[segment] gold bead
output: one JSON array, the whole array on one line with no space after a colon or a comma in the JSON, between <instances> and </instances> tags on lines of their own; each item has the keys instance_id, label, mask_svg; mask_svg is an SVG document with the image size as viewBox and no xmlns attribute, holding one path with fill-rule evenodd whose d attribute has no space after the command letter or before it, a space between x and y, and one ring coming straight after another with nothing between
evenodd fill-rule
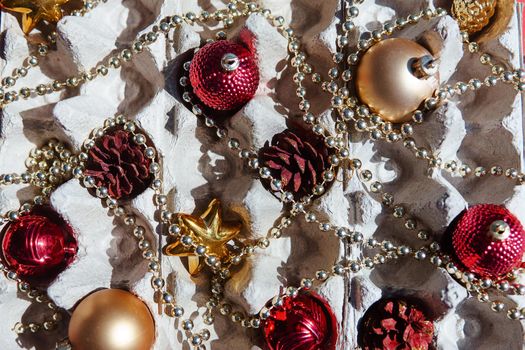
<instances>
[{"instance_id":1,"label":"gold bead","mask_svg":"<svg viewBox=\"0 0 525 350\"><path fill-rule=\"evenodd\" d=\"M437 64L430 53L422 46L411 40L398 38L391 38L373 45L363 56L357 70L356 87L359 98L375 113L379 114L383 120L395 123L402 123L410 120L414 111L439 88L439 76L437 72Z\"/></svg>"}]
</instances>

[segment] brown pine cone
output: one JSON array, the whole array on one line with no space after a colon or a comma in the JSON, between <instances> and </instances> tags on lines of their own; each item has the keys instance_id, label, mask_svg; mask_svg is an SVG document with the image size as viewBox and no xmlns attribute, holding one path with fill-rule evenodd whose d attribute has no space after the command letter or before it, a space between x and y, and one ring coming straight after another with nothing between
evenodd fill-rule
<instances>
[{"instance_id":1,"label":"brown pine cone","mask_svg":"<svg viewBox=\"0 0 525 350\"><path fill-rule=\"evenodd\" d=\"M329 168L329 160L330 152L323 139L312 132L299 129L293 131L289 129L273 136L271 144L267 141L264 147L259 150L259 158L263 166L269 168L273 177L281 181L283 189L293 194L294 198L297 200L308 194L312 194L314 187L318 184L322 183L322 175L323 171ZM263 184L267 189L271 190L271 184L269 180L263 179Z\"/></svg>"},{"instance_id":2,"label":"brown pine cone","mask_svg":"<svg viewBox=\"0 0 525 350\"><path fill-rule=\"evenodd\" d=\"M402 299L381 299L372 305L365 314L360 324L360 346L366 350L423 350L434 349L433 345L434 327L433 322L427 318L423 312L414 304Z\"/></svg>"},{"instance_id":3,"label":"brown pine cone","mask_svg":"<svg viewBox=\"0 0 525 350\"><path fill-rule=\"evenodd\" d=\"M151 183L153 178L149 171L151 160L144 155L143 148L132 140L132 134L122 130L112 130L107 133L96 141L95 145L90 150L88 154L88 160L85 168L84 175L94 177L96 187L102 186L106 187L110 196L115 199L128 199L133 198L144 191Z\"/></svg>"}]
</instances>

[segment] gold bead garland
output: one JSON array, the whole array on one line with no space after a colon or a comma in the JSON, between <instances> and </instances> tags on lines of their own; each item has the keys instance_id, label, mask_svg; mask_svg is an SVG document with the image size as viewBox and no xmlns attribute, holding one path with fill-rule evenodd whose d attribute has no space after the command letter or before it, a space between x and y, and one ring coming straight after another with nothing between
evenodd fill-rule
<instances>
[{"instance_id":1,"label":"gold bead garland","mask_svg":"<svg viewBox=\"0 0 525 350\"><path fill-rule=\"evenodd\" d=\"M352 70L346 69L340 74L336 66L329 70L330 80L323 80L320 74L315 72L310 65L305 62L306 54L300 51L299 41L290 40L290 47L292 55L291 64L297 69L293 79L298 88L297 95L300 99L299 107L304 113L303 120L322 134L326 128L309 112L310 104L305 98L306 90L302 84L307 74L312 74L312 80L316 83L320 83L323 90L332 93L332 110L338 112L340 118L336 127L343 135L348 129L348 124L353 123L356 130L360 132L368 132L371 140L375 141L383 139L392 144L404 140L405 147L413 152L417 158L426 160L429 164L429 169L442 169L453 174L463 177L473 174L483 177L486 172L484 167L478 167L474 173L472 167L457 160L444 161L429 150L423 147L418 147L412 137L414 130L412 123L404 123L398 128L393 124L384 120L379 116L371 112L369 106L362 104L354 97L349 95L349 90L344 86L340 88L335 79L340 78L345 84L353 79ZM484 86L490 87L496 85L500 81L514 86L517 91L521 92L525 91L525 74L524 70L506 71L502 65L494 63L492 58L489 54L485 53L480 55L480 62L491 67L492 74L483 80L471 79L468 83L458 82L453 86L448 85L436 91L436 96L427 100L425 104L426 110L416 110L412 116L413 122L420 125L423 121L423 112L434 109L447 98L461 95L469 91L475 91ZM429 20L433 18L445 15L446 11L439 8L435 10L426 9L417 14L410 15L405 18L399 18L385 24L382 30L376 30L368 33L371 39L360 40L357 46L359 51L348 54L347 61L350 66L358 65L361 56L369 47L391 35L396 31L417 23L423 19ZM360 14L356 6L349 5L346 12L346 21L342 25L342 35L338 37L338 52L333 56L335 64L341 64L344 60L345 56L341 50L348 45L348 35L356 28L351 20ZM514 168L507 168L500 172L496 171L494 175L504 174L508 178L515 181L519 184L525 183L525 175ZM462 33L463 41L471 53L479 53L479 44L470 41L467 33ZM488 169L498 170L497 165ZM357 0L354 4L363 3Z\"/></svg>"},{"instance_id":2,"label":"gold bead garland","mask_svg":"<svg viewBox=\"0 0 525 350\"><path fill-rule=\"evenodd\" d=\"M226 8L217 10L212 13L204 11L198 16L192 12L181 15L169 16L161 20L149 31L141 35L134 40L131 45L108 57L105 62L62 80L55 80L45 83L38 84L36 87L22 87L18 91L14 90L6 91L0 89L0 110L6 105L16 101L20 98L27 99L33 98L62 91L65 89L75 88L96 78L106 76L110 69L120 69L122 65L130 62L148 46L154 43L158 39L159 35L168 35L172 30L177 29L184 23L192 25L199 23L205 25L209 22L214 21L222 23L226 29L233 24L235 19L241 17L245 17L255 11L256 7L255 3L246 4L243 0L235 0L230 2ZM89 1L90 5L93 7L99 2ZM237 8L237 4L242 5L242 11ZM85 13L81 11L78 15Z\"/></svg>"},{"instance_id":3,"label":"gold bead garland","mask_svg":"<svg viewBox=\"0 0 525 350\"><path fill-rule=\"evenodd\" d=\"M448 257L440 252L439 244L432 242L418 248L396 245L389 241L378 242L374 239L363 242L362 234L318 219L316 214L311 210L313 193L297 202L276 185L280 192L282 201L290 203L292 209L283 211L283 218L268 233L267 237L253 242L246 241L242 252L223 264L207 264L213 275L210 283L210 298L206 305L206 311L202 316L205 324L212 325L217 314L229 316L231 320L245 328L258 328L273 308L263 308L259 314L248 316L225 300L223 293L225 283L231 276L233 267L253 255L256 249L266 249L273 239L279 239L283 231L300 216L309 224L315 224L321 232L332 232L343 241L348 241L360 248L367 247L375 250L374 255L351 261L344 260L317 272L315 276L302 279L300 287L288 287L282 294L274 299L273 305L278 305L282 295L293 296L303 289L313 288L315 282L321 283L332 277L359 273L363 269L371 269L378 265L410 255L419 262L428 259L436 266L444 266L447 271L465 284L469 291L477 295L480 302L486 302L490 300L485 287L494 283L480 280L466 273L461 273ZM232 24L234 18L245 16L252 13L261 13L289 39L293 65L298 69L295 78L301 97L301 108L305 113L305 121L313 126L315 132L325 137L327 145L336 149L338 153L332 158L330 172L345 161L364 184L369 184L369 190L380 197L382 204L391 209L394 217L403 220L403 226L411 233L415 232L422 241L429 241L430 232L418 228L417 220L409 215L404 207L394 203L393 195L383 190L384 185L377 181L372 181L373 175L369 170L363 169L361 161L357 159L349 160L350 152L345 142L349 134L344 109L341 109L341 121L338 125L337 134L333 135L309 113L309 104L301 90L304 75L313 74L314 80L321 83L322 79L306 62L306 55L299 52L299 43L292 30L285 27L283 17L275 17L267 10L239 1L234 1L227 11L237 12L237 4L245 6L241 15L228 17L224 22ZM97 195L113 215L122 219L125 225L129 227L148 266L155 299L166 315L179 318L185 314L183 308L176 304L173 296L168 290L160 270L161 258L146 237L146 229L132 212L98 188L94 188ZM72 166L67 170L87 187L93 188L91 181L81 173L90 146L110 128L120 127L133 134L140 145L140 125L119 115L106 120L104 127L93 132L78 155L69 157ZM157 224L174 239L182 239L184 235L177 219L177 213L170 212L167 208L166 194L163 189L162 170L153 172L154 178L152 186L155 192L153 200L160 214ZM256 150L242 148L238 140L228 137L227 130L219 126L210 118L204 116L199 106L194 104L193 111L197 116L204 117L206 126L215 130L219 138L227 141L229 148L248 163L251 168L258 171L261 177L266 177L276 184L278 180L272 178L268 170L259 166ZM366 107L348 97L334 81L339 75L332 71L330 82L322 83L326 90L344 99L355 115L366 117ZM205 329L195 332L192 320L182 320L182 326L190 345L197 349L203 349L203 343L210 339L210 332ZM498 283L497 288L503 292L525 293L525 287L515 283L517 271ZM511 307L506 314L511 319L525 318L525 308L518 310ZM212 255L200 250L198 242L193 242L187 246L207 261ZM492 301L491 308L496 312L504 311L506 304L500 301ZM409 141L410 129L404 125L404 140L411 149L417 146ZM396 25L399 29L416 21L417 15L401 21ZM377 119L383 130L392 134L392 126ZM443 11L424 10L423 15L439 15ZM186 102L191 103L192 98L188 89L183 97ZM12 178L28 178L23 176L7 178L1 180L6 184L13 183ZM417 149L421 157L428 160L429 154ZM123 51L120 55L122 59L134 57ZM158 156L158 169L162 169L162 154ZM509 170L509 178L516 178L520 176ZM190 22L194 22L197 17L185 15ZM492 173L496 176L504 171L498 168ZM118 69L120 60L110 60ZM356 16L356 10L348 10L352 17ZM183 79L180 83L187 88L187 82ZM389 31L395 30L388 26ZM210 17L201 15L204 19Z\"/></svg>"},{"instance_id":4,"label":"gold bead garland","mask_svg":"<svg viewBox=\"0 0 525 350\"><path fill-rule=\"evenodd\" d=\"M40 62L39 57L45 57L54 46L56 42L57 33L53 31L47 37L45 42L41 42L36 45L35 52L31 55L24 59L21 67L15 69L11 75L1 79L0 94L0 111L6 103L6 101L14 102L13 98L18 99L18 95L14 95L13 92L8 92L6 97L5 89L14 88L14 87L19 79L27 76L28 72L33 68L38 66ZM95 8L102 3L106 3L108 0L83 0L83 7L72 12L71 15L76 16L83 16ZM18 94L25 99L29 98L33 95L44 95L47 87L41 83L34 88L24 87L19 89ZM58 82L54 84L56 88L59 88L60 84Z\"/></svg>"}]
</instances>

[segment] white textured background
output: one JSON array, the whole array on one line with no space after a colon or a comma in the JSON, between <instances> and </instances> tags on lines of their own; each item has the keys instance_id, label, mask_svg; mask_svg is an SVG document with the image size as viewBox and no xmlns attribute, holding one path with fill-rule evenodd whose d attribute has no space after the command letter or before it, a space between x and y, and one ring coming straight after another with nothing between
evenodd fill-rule
<instances>
[{"instance_id":1,"label":"white textured background","mask_svg":"<svg viewBox=\"0 0 525 350\"><path fill-rule=\"evenodd\" d=\"M180 103L180 93L174 74L183 62L178 55L200 45L201 36L212 37L210 30L186 25L166 40L162 38L120 71L111 70L109 75L67 93L17 102L5 108L0 123L0 173L24 171L24 160L31 148L41 145L47 137L57 137L77 149L92 128L100 126L105 118L119 111L140 121L164 157L164 173L172 210L200 213L212 197L219 197L227 208L226 215L244 220L246 237L263 236L280 215L282 206L246 171L238 159ZM436 321L437 341L440 349L523 349L523 327L468 297L465 289L428 264L405 259L348 280L333 278L319 289L330 302L341 324L341 350L356 347L356 324L368 306L385 294L415 295L427 302ZM80 247L76 262L50 286L49 293L58 305L68 309L92 290L103 287L127 287L146 300L151 300L150 277L132 239L74 179L60 187L52 196L52 206L68 220L78 235ZM399 201L407 204L428 227L439 232L469 203L501 202L525 221L524 191L513 187L510 181L491 177L462 181L435 174L432 178L425 177L425 166L399 145L366 142L355 136L352 145L353 155L363 160L364 167L374 171ZM522 116L519 97L509 86L501 85L453 101L427 118L427 122L417 129L417 139L439 151L444 159L457 156L473 165L520 167L523 147ZM58 24L58 49L16 87L59 78L99 63L116 47L122 47L160 18L187 11L211 10L225 6L220 0L110 0L82 18L66 17ZM227 285L228 296L250 312L257 312L284 284L296 285L300 279L334 263L345 249L334 236L323 237L316 227L300 220L285 236L247 262ZM254 15L244 23L255 35L261 73L261 84L256 97L228 122L230 130L242 140L259 147L274 134L286 128L287 120L298 114L294 87L286 62L286 41L262 18ZM336 224L355 227L366 235L416 245L418 241L390 219L354 178L345 189L339 182L315 205ZM338 0L269 0L258 2L285 17L300 34L315 66L325 74L335 46ZM448 17L408 29L401 35L422 41L429 36L443 37L441 79L450 82L488 75L488 70L469 54L464 54L455 22ZM43 339L41 335L17 337L10 329L22 317L26 322L38 317L40 308L29 308L29 302L17 295L15 284L2 279L0 283L0 349L51 349L56 340L65 336L64 328ZM178 258L164 258L164 272L178 301L186 310L185 317L193 318L208 296L206 278L191 279ZM404 16L435 4L429 0L366 0L356 22L360 30L372 30L396 15ZM29 53L28 45L13 15L2 13L1 77L9 74ZM211 349L258 349L262 339L254 332L245 332L219 317L212 329ZM157 349L190 349L180 341L185 338L171 320L157 316ZM517 20L513 20L511 30L485 48L496 57L517 64ZM15 209L29 192L11 188L0 191L0 210ZM150 189L133 201L133 207L154 227L152 193ZM309 96L316 113L322 113L328 109L328 96L316 93ZM357 256L360 252L356 250L347 253ZM449 1L436 1L442 7ZM202 325L197 318L196 330Z\"/></svg>"}]
</instances>

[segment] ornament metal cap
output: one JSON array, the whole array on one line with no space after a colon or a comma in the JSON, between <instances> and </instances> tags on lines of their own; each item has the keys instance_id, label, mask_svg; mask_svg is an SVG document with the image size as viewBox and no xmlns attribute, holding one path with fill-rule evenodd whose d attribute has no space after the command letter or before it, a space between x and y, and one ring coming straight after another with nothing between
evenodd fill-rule
<instances>
[{"instance_id":1,"label":"ornament metal cap","mask_svg":"<svg viewBox=\"0 0 525 350\"><path fill-rule=\"evenodd\" d=\"M438 73L440 60L435 58L429 54L424 56L416 59L412 65L413 75L420 79L426 79L435 75Z\"/></svg>"},{"instance_id":2,"label":"ornament metal cap","mask_svg":"<svg viewBox=\"0 0 525 350\"><path fill-rule=\"evenodd\" d=\"M229 72L235 71L240 65L240 60L238 56L232 53L227 53L222 57L221 61L221 65L223 69Z\"/></svg>"},{"instance_id":3,"label":"ornament metal cap","mask_svg":"<svg viewBox=\"0 0 525 350\"><path fill-rule=\"evenodd\" d=\"M502 241L506 239L510 236L511 232L510 227L505 221L501 220L495 220L490 226L489 235L493 240Z\"/></svg>"}]
</instances>

